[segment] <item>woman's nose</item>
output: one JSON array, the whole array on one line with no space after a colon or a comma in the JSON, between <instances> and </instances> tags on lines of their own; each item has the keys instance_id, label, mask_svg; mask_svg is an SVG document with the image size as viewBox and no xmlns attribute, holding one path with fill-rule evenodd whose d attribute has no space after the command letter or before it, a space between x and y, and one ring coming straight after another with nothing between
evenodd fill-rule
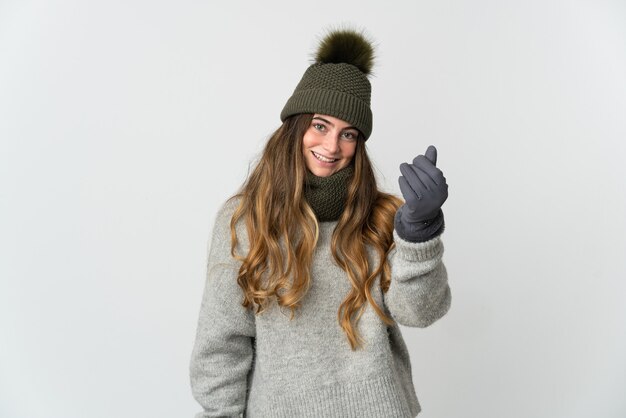
<instances>
[{"instance_id":1,"label":"woman's nose","mask_svg":"<svg viewBox=\"0 0 626 418\"><path fill-rule=\"evenodd\" d=\"M324 149L326 149L328 153L332 154L336 154L338 152L339 148L339 140L336 135L327 135L325 138L324 145Z\"/></svg>"}]
</instances>

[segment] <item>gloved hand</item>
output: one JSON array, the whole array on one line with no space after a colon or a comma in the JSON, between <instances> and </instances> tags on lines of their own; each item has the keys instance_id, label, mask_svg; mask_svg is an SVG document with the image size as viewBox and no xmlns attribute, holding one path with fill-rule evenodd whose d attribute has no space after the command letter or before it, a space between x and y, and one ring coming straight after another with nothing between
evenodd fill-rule
<instances>
[{"instance_id":1,"label":"gloved hand","mask_svg":"<svg viewBox=\"0 0 626 418\"><path fill-rule=\"evenodd\" d=\"M414 159L412 164L402 163L399 168L402 174L399 178L399 184L406 203L397 210L394 224L397 232L400 237L409 241L416 242L426 241L443 232L444 225L442 212L440 208L448 196L448 186L441 170L436 167L437 151L431 144L424 155L419 155Z\"/></svg>"}]
</instances>

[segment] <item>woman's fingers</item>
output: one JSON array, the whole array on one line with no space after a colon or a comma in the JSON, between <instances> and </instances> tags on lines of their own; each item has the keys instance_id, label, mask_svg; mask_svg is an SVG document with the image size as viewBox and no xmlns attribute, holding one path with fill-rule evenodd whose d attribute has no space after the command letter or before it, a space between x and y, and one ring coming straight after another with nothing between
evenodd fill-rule
<instances>
[{"instance_id":1,"label":"woman's fingers","mask_svg":"<svg viewBox=\"0 0 626 418\"><path fill-rule=\"evenodd\" d=\"M423 197L415 191L410 185L404 176L400 176L398 180L400 188L405 200L406 204L410 207L414 207L419 204L419 200Z\"/></svg>"},{"instance_id":2,"label":"woman's fingers","mask_svg":"<svg viewBox=\"0 0 626 418\"><path fill-rule=\"evenodd\" d=\"M421 180L414 168L411 164L405 163L400 164L400 170L402 174L411 187L421 198L422 194L419 190L424 190L428 188Z\"/></svg>"},{"instance_id":3,"label":"woman's fingers","mask_svg":"<svg viewBox=\"0 0 626 418\"><path fill-rule=\"evenodd\" d=\"M431 145L430 145L426 151L425 156L434 166L436 166L437 158L437 150L435 146Z\"/></svg>"},{"instance_id":4,"label":"woman's fingers","mask_svg":"<svg viewBox=\"0 0 626 418\"><path fill-rule=\"evenodd\" d=\"M437 186L445 183L445 178L441 170L434 165L426 156L422 155L418 155L413 161L413 165L421 170L427 174Z\"/></svg>"},{"instance_id":5,"label":"woman's fingers","mask_svg":"<svg viewBox=\"0 0 626 418\"><path fill-rule=\"evenodd\" d=\"M437 186L436 182L432 179L428 173L420 167L413 165L409 166L421 183L422 186L427 190L434 190Z\"/></svg>"}]
</instances>

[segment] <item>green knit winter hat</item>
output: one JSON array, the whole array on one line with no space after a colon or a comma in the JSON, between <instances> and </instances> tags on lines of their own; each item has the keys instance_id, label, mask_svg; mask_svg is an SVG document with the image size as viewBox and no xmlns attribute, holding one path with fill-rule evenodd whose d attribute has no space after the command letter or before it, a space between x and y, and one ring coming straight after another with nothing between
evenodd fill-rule
<instances>
[{"instance_id":1,"label":"green knit winter hat","mask_svg":"<svg viewBox=\"0 0 626 418\"><path fill-rule=\"evenodd\" d=\"M349 29L331 31L321 42L314 58L314 62L305 72L301 80L288 100L280 115L282 122L291 115L303 113L317 113L330 115L343 120L355 126L367 140L372 132L372 113L370 108L371 86L367 77L370 73L373 65L374 53L372 44L359 32Z\"/></svg>"}]
</instances>

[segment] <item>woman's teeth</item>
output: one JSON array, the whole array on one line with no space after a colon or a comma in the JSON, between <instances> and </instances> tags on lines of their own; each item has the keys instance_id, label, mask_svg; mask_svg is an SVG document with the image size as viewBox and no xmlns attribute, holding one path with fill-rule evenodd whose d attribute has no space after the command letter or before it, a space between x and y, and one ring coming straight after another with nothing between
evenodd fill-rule
<instances>
[{"instance_id":1,"label":"woman's teeth","mask_svg":"<svg viewBox=\"0 0 626 418\"><path fill-rule=\"evenodd\" d=\"M339 159L329 159L318 154L314 152L312 152L317 159L324 162L328 162L328 163L337 161Z\"/></svg>"}]
</instances>

